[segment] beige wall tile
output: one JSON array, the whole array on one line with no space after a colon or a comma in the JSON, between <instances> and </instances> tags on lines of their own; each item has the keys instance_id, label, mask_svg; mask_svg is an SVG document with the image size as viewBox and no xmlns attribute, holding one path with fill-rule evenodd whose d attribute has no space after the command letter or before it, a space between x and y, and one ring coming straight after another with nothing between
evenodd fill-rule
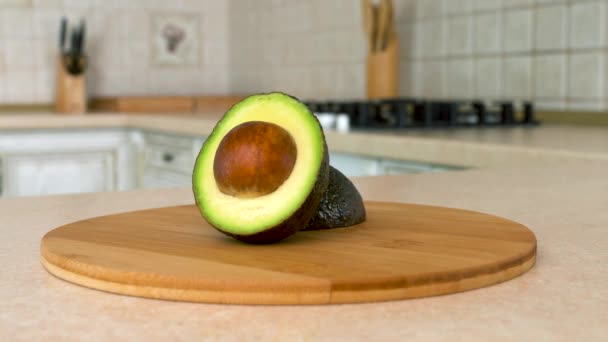
<instances>
[{"instance_id":1,"label":"beige wall tile","mask_svg":"<svg viewBox=\"0 0 608 342\"><path fill-rule=\"evenodd\" d=\"M606 105L603 100L572 100L567 103L567 110L572 111L591 111L595 112L600 111L604 109Z\"/></svg>"},{"instance_id":2,"label":"beige wall tile","mask_svg":"<svg viewBox=\"0 0 608 342\"><path fill-rule=\"evenodd\" d=\"M8 40L4 42L5 56L5 63L11 69L24 69L29 68L31 69L36 67L37 56L38 52L38 47L32 40L22 40Z\"/></svg>"},{"instance_id":3,"label":"beige wall tile","mask_svg":"<svg viewBox=\"0 0 608 342\"><path fill-rule=\"evenodd\" d=\"M417 0L416 6L417 18L424 18L437 17L443 13L443 0Z\"/></svg>"},{"instance_id":4,"label":"beige wall tile","mask_svg":"<svg viewBox=\"0 0 608 342\"><path fill-rule=\"evenodd\" d=\"M563 49L566 47L567 35L567 7L563 4L555 6L538 7L535 11L535 48L538 50L546 50Z\"/></svg>"},{"instance_id":5,"label":"beige wall tile","mask_svg":"<svg viewBox=\"0 0 608 342\"><path fill-rule=\"evenodd\" d=\"M17 8L13 9L9 8L0 10L0 25L2 25L3 33L6 38L30 38L33 34L33 25L32 18L33 14L32 10L23 8Z\"/></svg>"},{"instance_id":6,"label":"beige wall tile","mask_svg":"<svg viewBox=\"0 0 608 342\"><path fill-rule=\"evenodd\" d=\"M600 52L586 52L582 53L574 53L569 56L569 81L568 94L571 99L597 99L602 97L604 93L604 85L605 81L603 76L605 64L604 54Z\"/></svg>"},{"instance_id":7,"label":"beige wall tile","mask_svg":"<svg viewBox=\"0 0 608 342\"><path fill-rule=\"evenodd\" d=\"M445 56L445 38L446 34L445 27L445 21L441 20L428 20L426 21L422 21L417 24L416 28L419 32L416 43L416 49L420 49L419 52L420 56Z\"/></svg>"},{"instance_id":8,"label":"beige wall tile","mask_svg":"<svg viewBox=\"0 0 608 342\"><path fill-rule=\"evenodd\" d=\"M417 95L429 98L438 97L443 97L445 93L445 83L444 79L445 75L445 64L440 61L427 61L419 64L416 71L417 73L416 91Z\"/></svg>"},{"instance_id":9,"label":"beige wall tile","mask_svg":"<svg viewBox=\"0 0 608 342\"><path fill-rule=\"evenodd\" d=\"M0 103L3 103L8 102L5 97L6 88L5 81L6 78L3 71L0 70Z\"/></svg>"},{"instance_id":10,"label":"beige wall tile","mask_svg":"<svg viewBox=\"0 0 608 342\"><path fill-rule=\"evenodd\" d=\"M394 8L395 18L397 22L404 22L410 19L416 18L416 14L417 0L394 0ZM359 8L361 6L355 6Z\"/></svg>"},{"instance_id":11,"label":"beige wall tile","mask_svg":"<svg viewBox=\"0 0 608 342\"><path fill-rule=\"evenodd\" d=\"M569 46L573 48L581 48L600 47L605 46L605 22L604 1L591 1L589 2L575 2L571 4L569 15L570 26L569 39Z\"/></svg>"},{"instance_id":12,"label":"beige wall tile","mask_svg":"<svg viewBox=\"0 0 608 342\"><path fill-rule=\"evenodd\" d=\"M400 47L400 58L402 59L410 57L414 55L415 41L415 33L414 24L405 22L397 26L397 31ZM360 41L354 42L360 50L364 44L360 43L361 39ZM359 52L364 55L366 51Z\"/></svg>"},{"instance_id":13,"label":"beige wall tile","mask_svg":"<svg viewBox=\"0 0 608 342\"><path fill-rule=\"evenodd\" d=\"M303 2L282 0L245 1L182 0L177 2L133 0L86 1L32 0L28 6L3 9L0 15L0 72L11 73L10 77L0 77L0 101L49 101L52 92L46 86L54 74L59 18L64 13L74 20L82 16L87 18L89 33L87 51L92 57L88 80L92 95L130 93L139 94L188 94L193 92L228 93L248 93L280 89L287 90L302 98L359 98L365 96L365 49L360 2L347 0L315 0ZM547 107L560 108L597 108L604 106L608 93L604 83L608 76L605 66L607 24L608 2L598 0L395 0L395 10L401 51L399 73L401 95L433 97L533 98ZM158 68L150 65L150 13L164 12L196 13L200 14L200 64L192 67ZM18 87L9 92L6 88L7 79ZM16 58L27 50L31 50L30 57ZM30 80L30 90L18 89Z\"/></svg>"},{"instance_id":14,"label":"beige wall tile","mask_svg":"<svg viewBox=\"0 0 608 342\"><path fill-rule=\"evenodd\" d=\"M605 83L603 88L603 92L604 102L608 107L608 83ZM608 82L608 64L603 66L605 67L603 68L604 72L604 78L605 82ZM608 60L608 51L604 51L603 54L603 59L604 61Z\"/></svg>"},{"instance_id":15,"label":"beige wall tile","mask_svg":"<svg viewBox=\"0 0 608 342\"><path fill-rule=\"evenodd\" d=\"M35 0L30 2L30 6L11 6L0 11L0 47L11 46L10 52L2 54L3 64L12 71L9 80L14 85L9 95L3 92L1 101L51 102L54 92L54 82L49 81L55 73L58 44L59 21L62 16L67 16L73 26L81 17L87 20L86 52L89 56L89 67L87 77L88 93L92 96L130 94L141 95L164 94L191 94L195 91L211 90L215 92L229 92L228 72L230 59L228 33L228 1L184 0L177 2L155 0L151 1L137 0L87 0L83 1ZM159 68L150 64L150 17L151 13L198 13L202 19L200 23L201 42L200 51L208 55L201 57L201 63L193 67ZM214 69L209 81L205 84L197 81L205 67L205 62L212 63ZM3 76L2 84L6 83Z\"/></svg>"},{"instance_id":16,"label":"beige wall tile","mask_svg":"<svg viewBox=\"0 0 608 342\"><path fill-rule=\"evenodd\" d=\"M33 11L32 20L32 24L33 36L37 38L42 38L52 40L55 42L58 42L58 38L61 14L60 10L56 8L40 10Z\"/></svg>"},{"instance_id":17,"label":"beige wall tile","mask_svg":"<svg viewBox=\"0 0 608 342\"><path fill-rule=\"evenodd\" d=\"M535 0L535 3L539 5L543 5L561 3L567 3L571 1L579 1L577 0Z\"/></svg>"},{"instance_id":18,"label":"beige wall tile","mask_svg":"<svg viewBox=\"0 0 608 342\"><path fill-rule=\"evenodd\" d=\"M59 51L56 40L34 39L33 43L36 48L35 55L34 54L35 62L35 66L37 70L46 71L54 71L56 67Z\"/></svg>"},{"instance_id":19,"label":"beige wall tile","mask_svg":"<svg viewBox=\"0 0 608 342\"><path fill-rule=\"evenodd\" d=\"M31 86L35 84L35 73L31 70L24 69L18 70L12 70L8 69L4 75L5 85L5 102L15 104L24 103L32 103L35 98L35 87Z\"/></svg>"},{"instance_id":20,"label":"beige wall tile","mask_svg":"<svg viewBox=\"0 0 608 342\"><path fill-rule=\"evenodd\" d=\"M399 68L399 95L407 97L415 96L415 92L414 88L415 82L415 76L414 63L410 61L401 61Z\"/></svg>"},{"instance_id":21,"label":"beige wall tile","mask_svg":"<svg viewBox=\"0 0 608 342\"><path fill-rule=\"evenodd\" d=\"M63 0L32 0L32 6L35 8L58 8L62 6L63 2Z\"/></svg>"},{"instance_id":22,"label":"beige wall tile","mask_svg":"<svg viewBox=\"0 0 608 342\"><path fill-rule=\"evenodd\" d=\"M555 111L562 111L566 109L566 102L563 100L547 100L537 99L539 100L535 100L534 104L536 109L538 110Z\"/></svg>"},{"instance_id":23,"label":"beige wall tile","mask_svg":"<svg viewBox=\"0 0 608 342\"><path fill-rule=\"evenodd\" d=\"M443 5L443 9L445 14L456 14L471 13L472 7L474 0L444 0Z\"/></svg>"},{"instance_id":24,"label":"beige wall tile","mask_svg":"<svg viewBox=\"0 0 608 342\"><path fill-rule=\"evenodd\" d=\"M476 96L486 98L499 98L501 95L501 59L498 57L486 57L484 58L477 58L474 62L474 80L473 95Z\"/></svg>"},{"instance_id":25,"label":"beige wall tile","mask_svg":"<svg viewBox=\"0 0 608 342\"><path fill-rule=\"evenodd\" d=\"M489 12L473 16L474 26L473 24L474 30L473 34L474 40L474 52L477 54L491 54L500 52L502 46L501 19L500 12L496 11L491 11Z\"/></svg>"},{"instance_id":26,"label":"beige wall tile","mask_svg":"<svg viewBox=\"0 0 608 342\"><path fill-rule=\"evenodd\" d=\"M150 39L150 18L148 13L144 11L136 10L132 10L125 12L123 25L124 35L133 41L141 42L146 41Z\"/></svg>"},{"instance_id":27,"label":"beige wall tile","mask_svg":"<svg viewBox=\"0 0 608 342\"><path fill-rule=\"evenodd\" d=\"M548 98L557 99L565 97L566 73L566 54L556 54L554 55L537 55L534 60L535 82L534 94L536 98Z\"/></svg>"},{"instance_id":28,"label":"beige wall tile","mask_svg":"<svg viewBox=\"0 0 608 342\"><path fill-rule=\"evenodd\" d=\"M526 99L531 98L531 76L532 58L528 56L516 56L514 57L506 57L503 61L503 96L507 98L517 98Z\"/></svg>"},{"instance_id":29,"label":"beige wall tile","mask_svg":"<svg viewBox=\"0 0 608 342\"><path fill-rule=\"evenodd\" d=\"M501 7L501 0L471 0L473 1L472 6L473 11L480 11L496 9Z\"/></svg>"},{"instance_id":30,"label":"beige wall tile","mask_svg":"<svg viewBox=\"0 0 608 342\"><path fill-rule=\"evenodd\" d=\"M534 0L502 0L502 4L504 8L521 7L528 7L533 5L534 4Z\"/></svg>"},{"instance_id":31,"label":"beige wall tile","mask_svg":"<svg viewBox=\"0 0 608 342\"><path fill-rule=\"evenodd\" d=\"M5 72L5 63L4 48L3 43L4 42L0 41L0 75Z\"/></svg>"},{"instance_id":32,"label":"beige wall tile","mask_svg":"<svg viewBox=\"0 0 608 342\"><path fill-rule=\"evenodd\" d=\"M44 102L49 103L54 101L55 96L55 92L54 88L56 80L55 79L55 70L50 69L48 70L40 70L35 73L35 91L34 95L36 100L40 102Z\"/></svg>"},{"instance_id":33,"label":"beige wall tile","mask_svg":"<svg viewBox=\"0 0 608 342\"><path fill-rule=\"evenodd\" d=\"M447 97L456 98L471 98L473 87L473 61L470 59L454 59L447 62L447 65L445 70L446 76L446 84L444 93Z\"/></svg>"},{"instance_id":34,"label":"beige wall tile","mask_svg":"<svg viewBox=\"0 0 608 342\"><path fill-rule=\"evenodd\" d=\"M454 56L465 55L470 55L472 52L472 22L470 16L459 16L455 17L447 18L447 28L446 32L447 36L447 45L448 55Z\"/></svg>"},{"instance_id":35,"label":"beige wall tile","mask_svg":"<svg viewBox=\"0 0 608 342\"><path fill-rule=\"evenodd\" d=\"M30 0L3 0L1 1L0 2L0 6L4 8L24 8L31 7L32 5L32 1Z\"/></svg>"},{"instance_id":36,"label":"beige wall tile","mask_svg":"<svg viewBox=\"0 0 608 342\"><path fill-rule=\"evenodd\" d=\"M504 44L504 51L508 53L525 51L529 51L532 47L532 11L529 9L520 9L516 10L511 10L504 12L503 24Z\"/></svg>"}]
</instances>

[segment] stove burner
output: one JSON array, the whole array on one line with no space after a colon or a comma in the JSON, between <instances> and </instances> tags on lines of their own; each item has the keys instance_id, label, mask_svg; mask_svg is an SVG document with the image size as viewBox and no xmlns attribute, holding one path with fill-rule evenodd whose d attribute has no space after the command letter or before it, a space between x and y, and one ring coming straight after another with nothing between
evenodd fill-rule
<instances>
[{"instance_id":1,"label":"stove burner","mask_svg":"<svg viewBox=\"0 0 608 342\"><path fill-rule=\"evenodd\" d=\"M534 107L532 102L499 101L491 102L478 101L426 100L407 98L393 98L389 99L364 101L304 101L314 113L343 113L349 115L352 128L376 128L380 129L442 127L476 127L484 126L499 127L536 125L540 123L534 118Z\"/></svg>"}]
</instances>

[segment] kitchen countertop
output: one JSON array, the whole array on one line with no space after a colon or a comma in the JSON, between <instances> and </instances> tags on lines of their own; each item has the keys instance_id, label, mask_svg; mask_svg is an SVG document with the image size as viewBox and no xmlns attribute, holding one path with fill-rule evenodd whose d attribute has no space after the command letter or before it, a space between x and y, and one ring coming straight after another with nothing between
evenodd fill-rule
<instances>
[{"instance_id":1,"label":"kitchen countertop","mask_svg":"<svg viewBox=\"0 0 608 342\"><path fill-rule=\"evenodd\" d=\"M565 157L583 160L608 160L608 136L606 128L554 125L542 125L526 127L466 129L435 129L429 130L415 129L399 131L354 131L344 134L326 131L328 145L331 151L407 160L472 167L487 167L509 163L541 160L554 161ZM69 129L136 128L175 134L198 136L204 136L210 133L221 114L215 113L208 113L204 116L135 115L98 113L85 115L27 114L0 115L0 131L44 129Z\"/></svg>"},{"instance_id":2,"label":"kitchen countertop","mask_svg":"<svg viewBox=\"0 0 608 342\"><path fill-rule=\"evenodd\" d=\"M194 203L190 189L143 190L123 192L8 199L0 200L1 259L3 268L0 274L0 295L3 304L0 313L0 340L103 340L112 339L193 340L212 337L221 340L425 340L543 340L604 340L608 334L608 273L603 271L608 262L608 140L601 133L562 127L539 127L528 145L518 133L509 141L499 135L478 140L443 135L459 134L440 132L421 137L414 134L379 134L370 139L372 133L328 134L330 146L354 152L365 146L376 145L363 152L372 154L374 148L391 148L380 155L410 156L420 152L398 152L405 149L423 149L439 162L448 163L456 159L450 154L462 152L461 158L478 168L463 171L360 178L354 180L365 199L417 203L469 209L506 217L530 227L538 238L537 264L532 270L513 280L493 286L457 294L419 299L377 303L322 306L246 306L182 303L114 295L74 285L50 276L39 263L39 245L41 237L54 227L90 217L140 209ZM71 119L70 127L132 127L197 134L213 124L208 120L132 116L96 116L93 123L82 118ZM0 118L0 129L53 128L52 119L39 119L37 125L14 121L11 127L7 118ZM565 135L576 141L575 145L545 142L542 135L558 137ZM583 147L590 133L598 138L589 139L593 147ZM342 140L358 146L348 148Z\"/></svg>"}]
</instances>

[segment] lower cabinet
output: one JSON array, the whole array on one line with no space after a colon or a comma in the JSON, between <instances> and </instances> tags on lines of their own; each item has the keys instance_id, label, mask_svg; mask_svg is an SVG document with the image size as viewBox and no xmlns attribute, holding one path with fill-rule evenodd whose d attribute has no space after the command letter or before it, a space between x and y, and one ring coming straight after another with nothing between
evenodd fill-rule
<instances>
[{"instance_id":1,"label":"lower cabinet","mask_svg":"<svg viewBox=\"0 0 608 342\"><path fill-rule=\"evenodd\" d=\"M1 196L6 197L33 196L57 194L126 190L135 189L137 185L136 174L138 147L132 140L129 132L122 130L97 130L93 131L83 130L73 131L69 130L55 130L51 131L19 132L0 132L1 188Z\"/></svg>"},{"instance_id":2,"label":"lower cabinet","mask_svg":"<svg viewBox=\"0 0 608 342\"><path fill-rule=\"evenodd\" d=\"M143 134L144 144L144 155L142 180L141 187L146 188L189 187L192 185L192 174L195 161L199 151L204 141L204 138L187 137L183 136L147 132Z\"/></svg>"},{"instance_id":3,"label":"lower cabinet","mask_svg":"<svg viewBox=\"0 0 608 342\"><path fill-rule=\"evenodd\" d=\"M145 188L190 187L194 163L205 138L137 130L120 129L72 130L67 129L23 132L0 132L0 197L31 196L72 193L116 191ZM371 176L406 173L431 172L459 169L455 167L380 158L344 153L330 153L330 164L349 177Z\"/></svg>"},{"instance_id":4,"label":"lower cabinet","mask_svg":"<svg viewBox=\"0 0 608 342\"><path fill-rule=\"evenodd\" d=\"M440 165L421 162L397 160L391 159L369 157L355 154L341 153L331 153L330 158L330 164L335 168L339 170L348 177L376 176L385 175L411 173L434 172L457 170L464 169L461 167L444 165Z\"/></svg>"},{"instance_id":5,"label":"lower cabinet","mask_svg":"<svg viewBox=\"0 0 608 342\"><path fill-rule=\"evenodd\" d=\"M11 181L5 185L4 191L6 196L29 196L86 192L100 192L116 190L115 163L113 152L101 152L93 153L89 152L81 153L71 153L25 154L7 156L4 160L6 166L4 178Z\"/></svg>"},{"instance_id":6,"label":"lower cabinet","mask_svg":"<svg viewBox=\"0 0 608 342\"><path fill-rule=\"evenodd\" d=\"M348 177L375 176L381 174L379 159L359 155L342 153L330 153L330 164Z\"/></svg>"}]
</instances>

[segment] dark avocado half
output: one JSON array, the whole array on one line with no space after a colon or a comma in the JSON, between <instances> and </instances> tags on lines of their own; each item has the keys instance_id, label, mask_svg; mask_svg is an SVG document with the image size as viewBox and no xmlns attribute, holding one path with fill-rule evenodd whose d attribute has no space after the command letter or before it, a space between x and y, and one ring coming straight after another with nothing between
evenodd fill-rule
<instances>
[{"instance_id":1,"label":"dark avocado half","mask_svg":"<svg viewBox=\"0 0 608 342\"><path fill-rule=\"evenodd\" d=\"M352 182L343 174L338 170L330 166L329 175L329 185L321 200L315 216L311 219L303 230L315 230L346 227L351 226L365 221L366 213L362 197Z\"/></svg>"},{"instance_id":2,"label":"dark avocado half","mask_svg":"<svg viewBox=\"0 0 608 342\"><path fill-rule=\"evenodd\" d=\"M255 94L234 105L220 120L202 147L195 164L193 174L193 190L196 203L204 219L220 232L246 243L261 244L277 242L302 229L317 212L318 205L327 189L329 180L329 162L328 151L321 125L307 106L291 96L282 93Z\"/></svg>"}]
</instances>

